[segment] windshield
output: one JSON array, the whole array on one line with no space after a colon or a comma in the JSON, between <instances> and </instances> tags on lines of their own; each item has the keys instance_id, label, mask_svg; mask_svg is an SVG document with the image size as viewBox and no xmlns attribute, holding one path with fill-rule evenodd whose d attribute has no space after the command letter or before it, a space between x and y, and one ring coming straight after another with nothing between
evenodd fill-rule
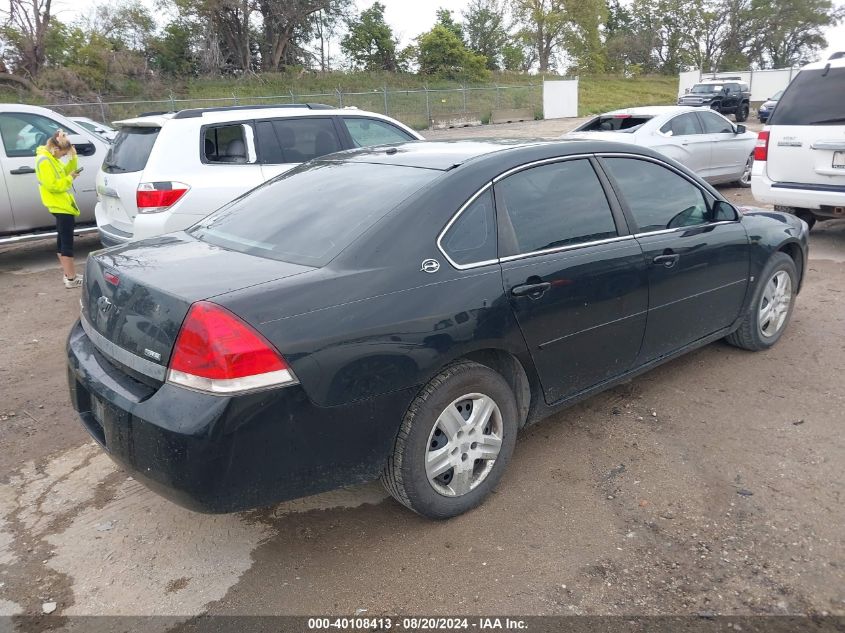
<instances>
[{"instance_id":1,"label":"windshield","mask_svg":"<svg viewBox=\"0 0 845 633\"><path fill-rule=\"evenodd\" d=\"M242 196L187 231L198 239L224 248L257 256L310 266L323 266L405 199L440 175L441 171L392 165L348 162L315 161L292 170Z\"/></svg>"},{"instance_id":2,"label":"windshield","mask_svg":"<svg viewBox=\"0 0 845 633\"><path fill-rule=\"evenodd\" d=\"M778 101L781 97L784 91L782 90L781 90L772 95L769 100L774 101Z\"/></svg>"},{"instance_id":3,"label":"windshield","mask_svg":"<svg viewBox=\"0 0 845 633\"><path fill-rule=\"evenodd\" d=\"M693 94L707 94L721 91L723 86L719 84L697 84L689 91Z\"/></svg>"},{"instance_id":4,"label":"windshield","mask_svg":"<svg viewBox=\"0 0 845 633\"><path fill-rule=\"evenodd\" d=\"M632 133L653 117L649 115L602 115L593 119L582 126L576 131L599 131Z\"/></svg>"},{"instance_id":5,"label":"windshield","mask_svg":"<svg viewBox=\"0 0 845 633\"><path fill-rule=\"evenodd\" d=\"M769 121L770 125L840 125L845 123L845 102L842 97L845 92L845 67L800 71L781 97Z\"/></svg>"},{"instance_id":6,"label":"windshield","mask_svg":"<svg viewBox=\"0 0 845 633\"><path fill-rule=\"evenodd\" d=\"M110 173L123 173L140 171L144 169L150 154L161 128L157 127L123 127L118 134L106 156L103 165L103 171Z\"/></svg>"}]
</instances>

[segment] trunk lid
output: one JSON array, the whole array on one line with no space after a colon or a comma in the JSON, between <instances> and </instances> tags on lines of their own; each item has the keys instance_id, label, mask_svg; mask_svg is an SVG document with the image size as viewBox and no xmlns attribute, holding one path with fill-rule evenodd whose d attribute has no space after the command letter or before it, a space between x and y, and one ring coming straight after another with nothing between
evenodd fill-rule
<instances>
[{"instance_id":1,"label":"trunk lid","mask_svg":"<svg viewBox=\"0 0 845 633\"><path fill-rule=\"evenodd\" d=\"M845 60L830 61L824 68L813 68L800 71L781 97L769 120L769 140L766 173L772 181L834 186L845 186L845 108L842 104L842 97L845 92Z\"/></svg>"},{"instance_id":2,"label":"trunk lid","mask_svg":"<svg viewBox=\"0 0 845 633\"><path fill-rule=\"evenodd\" d=\"M162 117L149 117L116 123L120 129L105 159L97 177L97 192L105 222L122 231L132 234L134 219L138 212L136 197L138 187L151 152L166 119Z\"/></svg>"},{"instance_id":3,"label":"trunk lid","mask_svg":"<svg viewBox=\"0 0 845 633\"><path fill-rule=\"evenodd\" d=\"M310 267L238 253L196 240L185 234L176 234L142 241L106 250L89 257L81 302L83 324L95 344L104 354L135 371L153 378L162 379L181 325L192 303L243 288L309 271Z\"/></svg>"}]
</instances>

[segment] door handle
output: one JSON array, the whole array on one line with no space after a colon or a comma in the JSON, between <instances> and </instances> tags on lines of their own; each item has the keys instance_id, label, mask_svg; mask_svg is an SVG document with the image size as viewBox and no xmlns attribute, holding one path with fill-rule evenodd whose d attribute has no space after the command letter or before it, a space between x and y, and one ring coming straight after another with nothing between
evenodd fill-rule
<instances>
[{"instance_id":1,"label":"door handle","mask_svg":"<svg viewBox=\"0 0 845 633\"><path fill-rule=\"evenodd\" d=\"M530 283L514 287L511 291L512 295L517 296L528 296L533 299L540 298L551 286L551 282L541 282L539 283Z\"/></svg>"},{"instance_id":2,"label":"door handle","mask_svg":"<svg viewBox=\"0 0 845 633\"><path fill-rule=\"evenodd\" d=\"M654 265L661 265L667 268L673 268L677 263L679 259L679 254L665 254L654 257L652 261Z\"/></svg>"},{"instance_id":3,"label":"door handle","mask_svg":"<svg viewBox=\"0 0 845 633\"><path fill-rule=\"evenodd\" d=\"M12 170L10 170L10 174L15 175L31 174L35 173L35 169L27 166L23 166Z\"/></svg>"}]
</instances>

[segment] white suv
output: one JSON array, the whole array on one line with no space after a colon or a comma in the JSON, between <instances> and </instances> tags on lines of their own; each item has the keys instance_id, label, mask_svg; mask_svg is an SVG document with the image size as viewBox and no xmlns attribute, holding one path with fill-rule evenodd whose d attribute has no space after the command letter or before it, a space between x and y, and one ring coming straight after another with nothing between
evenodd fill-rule
<instances>
[{"instance_id":1,"label":"white suv","mask_svg":"<svg viewBox=\"0 0 845 633\"><path fill-rule=\"evenodd\" d=\"M759 133L751 176L752 193L758 201L776 205L776 209L793 213L812 226L816 220L845 217L845 55L837 53L828 60L807 65L801 70L782 95L768 121L768 125Z\"/></svg>"},{"instance_id":2,"label":"white suv","mask_svg":"<svg viewBox=\"0 0 845 633\"><path fill-rule=\"evenodd\" d=\"M241 194L305 161L343 149L423 139L414 130L386 116L354 109L339 109L315 105L242 106L186 110L175 113L156 113L116 122L119 132L97 177L98 202L95 213L102 243L108 246L185 229Z\"/></svg>"}]
</instances>

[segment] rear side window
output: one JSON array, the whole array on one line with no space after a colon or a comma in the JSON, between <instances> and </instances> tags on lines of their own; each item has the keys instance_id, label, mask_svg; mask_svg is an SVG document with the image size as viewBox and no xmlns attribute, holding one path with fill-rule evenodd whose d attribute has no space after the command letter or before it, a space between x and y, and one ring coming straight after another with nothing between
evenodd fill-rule
<instances>
[{"instance_id":1,"label":"rear side window","mask_svg":"<svg viewBox=\"0 0 845 633\"><path fill-rule=\"evenodd\" d=\"M343 149L331 119L314 117L301 119L283 119L268 121L258 121L257 128L262 163L269 164L300 163Z\"/></svg>"},{"instance_id":2,"label":"rear side window","mask_svg":"<svg viewBox=\"0 0 845 633\"><path fill-rule=\"evenodd\" d=\"M343 121L353 141L354 147L363 147L375 145L405 142L416 139L393 125L378 120L361 117L343 117Z\"/></svg>"},{"instance_id":3,"label":"rear side window","mask_svg":"<svg viewBox=\"0 0 845 633\"><path fill-rule=\"evenodd\" d=\"M687 113L675 117L661 127L659 131L671 136L684 136L701 134L701 130L697 119L695 113Z\"/></svg>"},{"instance_id":4,"label":"rear side window","mask_svg":"<svg viewBox=\"0 0 845 633\"><path fill-rule=\"evenodd\" d=\"M463 212L446 233L441 242L442 247L451 260L459 265L466 265L494 260L497 256L497 242L495 213L491 188L477 197Z\"/></svg>"},{"instance_id":5,"label":"rear side window","mask_svg":"<svg viewBox=\"0 0 845 633\"><path fill-rule=\"evenodd\" d=\"M782 95L769 121L769 125L842 125L845 121L845 102L842 97L845 92L845 67L800 71Z\"/></svg>"},{"instance_id":6,"label":"rear side window","mask_svg":"<svg viewBox=\"0 0 845 633\"><path fill-rule=\"evenodd\" d=\"M609 205L599 179L588 160L579 159L530 168L508 177L496 185L497 196L505 205L505 220L510 226L499 226L500 233L511 233L516 243L503 247L503 255L522 254L569 245L611 238L618 235ZM502 241L505 246L510 236L502 235Z\"/></svg>"},{"instance_id":7,"label":"rear side window","mask_svg":"<svg viewBox=\"0 0 845 633\"><path fill-rule=\"evenodd\" d=\"M103 171L110 173L120 173L135 172L143 170L147 163L149 156L161 129L160 127L122 127L119 132L114 142L110 148L103 163Z\"/></svg>"},{"instance_id":8,"label":"rear side window","mask_svg":"<svg viewBox=\"0 0 845 633\"><path fill-rule=\"evenodd\" d=\"M652 118L652 116L616 115L609 115L605 116L600 116L590 121L577 131L598 131L623 132L632 133L642 125Z\"/></svg>"},{"instance_id":9,"label":"rear side window","mask_svg":"<svg viewBox=\"0 0 845 633\"><path fill-rule=\"evenodd\" d=\"M438 176L440 171L398 166L361 163L315 162L287 172L239 198L194 226L189 232L200 240L243 253L310 266L323 266L405 199Z\"/></svg>"},{"instance_id":10,"label":"rear side window","mask_svg":"<svg viewBox=\"0 0 845 633\"><path fill-rule=\"evenodd\" d=\"M204 128L203 139L203 152L204 162L215 163L224 163L245 164L251 162L247 146L247 133L251 131L246 124L227 124L229 125L211 126Z\"/></svg>"},{"instance_id":11,"label":"rear side window","mask_svg":"<svg viewBox=\"0 0 845 633\"><path fill-rule=\"evenodd\" d=\"M619 186L621 195L627 203L640 232L647 232L703 224L709 222L709 208L700 189L684 178L669 169L648 161L623 158L608 158L603 160L608 170Z\"/></svg>"}]
</instances>

